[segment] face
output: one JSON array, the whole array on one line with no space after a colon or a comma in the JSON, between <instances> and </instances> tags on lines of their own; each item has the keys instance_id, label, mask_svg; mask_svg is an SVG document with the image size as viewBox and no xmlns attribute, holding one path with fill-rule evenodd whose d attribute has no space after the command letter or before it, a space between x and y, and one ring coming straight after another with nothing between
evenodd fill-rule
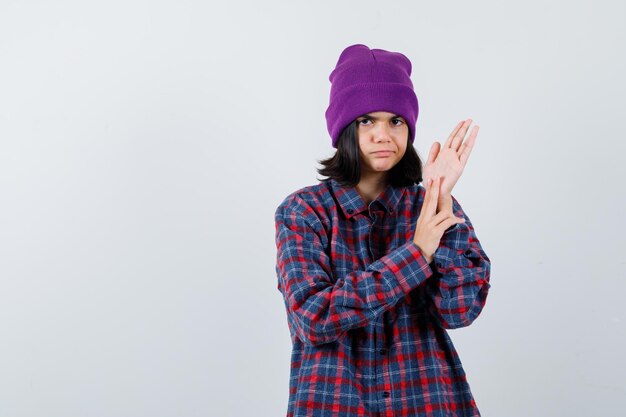
<instances>
[{"instance_id":1,"label":"face","mask_svg":"<svg viewBox=\"0 0 626 417\"><path fill-rule=\"evenodd\" d=\"M404 118L389 112L378 111L366 114L357 118L357 132L362 174L368 174L387 171L397 164L402 158L407 148L409 131L408 126Z\"/></svg>"}]
</instances>

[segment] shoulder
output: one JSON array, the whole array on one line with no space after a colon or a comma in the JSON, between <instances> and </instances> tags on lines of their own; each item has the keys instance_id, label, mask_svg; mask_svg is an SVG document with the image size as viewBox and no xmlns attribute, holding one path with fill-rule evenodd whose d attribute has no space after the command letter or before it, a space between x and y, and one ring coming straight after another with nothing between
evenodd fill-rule
<instances>
[{"instance_id":1,"label":"shoulder","mask_svg":"<svg viewBox=\"0 0 626 417\"><path fill-rule=\"evenodd\" d=\"M278 206L275 211L275 216L281 216L288 213L293 214L293 213L300 214L306 217L315 219L319 217L319 213L327 212L328 207L335 204L330 191L330 186L327 180L322 180L319 183L302 187L290 193L284 197Z\"/></svg>"}]
</instances>

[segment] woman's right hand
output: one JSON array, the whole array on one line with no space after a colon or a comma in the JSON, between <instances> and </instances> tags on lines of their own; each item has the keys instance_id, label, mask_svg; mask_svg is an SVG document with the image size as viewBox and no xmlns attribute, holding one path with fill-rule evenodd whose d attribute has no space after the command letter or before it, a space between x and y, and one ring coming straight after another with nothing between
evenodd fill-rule
<instances>
[{"instance_id":1,"label":"woman's right hand","mask_svg":"<svg viewBox=\"0 0 626 417\"><path fill-rule=\"evenodd\" d=\"M424 200L416 226L413 242L417 245L420 250L429 263L432 262L434 253L438 247L444 232L451 226L455 224L465 222L464 218L457 218L449 209L436 212L438 203L440 180L441 177L437 176L427 184Z\"/></svg>"}]
</instances>

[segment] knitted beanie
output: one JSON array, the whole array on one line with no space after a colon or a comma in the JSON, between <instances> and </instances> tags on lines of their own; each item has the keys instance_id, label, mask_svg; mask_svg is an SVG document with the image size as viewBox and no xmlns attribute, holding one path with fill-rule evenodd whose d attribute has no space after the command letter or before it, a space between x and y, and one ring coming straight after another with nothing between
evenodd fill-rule
<instances>
[{"instance_id":1,"label":"knitted beanie","mask_svg":"<svg viewBox=\"0 0 626 417\"><path fill-rule=\"evenodd\" d=\"M418 115L418 101L410 78L412 67L410 60L402 53L370 48L363 44L355 44L345 48L341 53L335 68L330 74L329 79L331 83L330 102L325 114L328 130L332 139L332 146L337 148L337 141L343 129L358 117L369 112L385 111L400 115L406 120L409 130L409 139L412 144L415 136L415 126Z\"/></svg>"}]
</instances>

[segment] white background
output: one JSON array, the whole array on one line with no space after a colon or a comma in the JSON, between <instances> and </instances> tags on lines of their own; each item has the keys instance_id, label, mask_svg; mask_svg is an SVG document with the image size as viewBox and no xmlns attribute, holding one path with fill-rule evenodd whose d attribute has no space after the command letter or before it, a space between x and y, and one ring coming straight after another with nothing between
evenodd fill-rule
<instances>
[{"instance_id":1,"label":"white background","mask_svg":"<svg viewBox=\"0 0 626 417\"><path fill-rule=\"evenodd\" d=\"M447 1L443 2L291 1L208 2L204 1L0 1L0 417L53 416L283 416L287 408L290 344L286 314L275 276L274 209L289 192L318 182L317 160L333 155L324 117L330 89L328 77L344 47L356 43L404 53L413 63L412 78L420 105L415 146L424 161L434 139L443 142L459 120L471 117L481 130L465 171L453 192L474 224L478 237L492 261L491 290L484 311L470 327L450 331L483 416L623 416L626 312L624 154L626 7L624 1Z\"/></svg>"}]
</instances>

